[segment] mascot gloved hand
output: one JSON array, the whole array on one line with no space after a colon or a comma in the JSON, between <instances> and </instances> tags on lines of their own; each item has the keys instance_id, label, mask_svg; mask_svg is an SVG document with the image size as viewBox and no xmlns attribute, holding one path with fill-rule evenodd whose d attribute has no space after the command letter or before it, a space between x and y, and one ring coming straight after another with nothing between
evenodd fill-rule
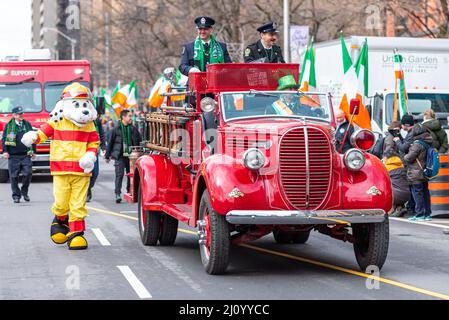
<instances>
[{"instance_id":1,"label":"mascot gloved hand","mask_svg":"<svg viewBox=\"0 0 449 320\"><path fill-rule=\"evenodd\" d=\"M87 249L88 245L84 235L87 212L85 206L91 173L94 167L100 142L94 122L97 117L97 112L92 103L92 95L89 89L78 83L73 83L65 88L60 99L51 113L49 121L37 132L30 132L23 137L22 141L25 145L38 144L52 138L50 150L50 166L53 182L54 203L52 207L54 218L51 225L50 234L52 240L57 244L67 243L70 250L80 250Z\"/></svg>"},{"instance_id":2,"label":"mascot gloved hand","mask_svg":"<svg viewBox=\"0 0 449 320\"><path fill-rule=\"evenodd\" d=\"M86 154L80 159L79 164L82 169L84 169L85 174L86 173L90 173L93 171L95 163L97 160L97 156L92 152L86 152Z\"/></svg>"},{"instance_id":3,"label":"mascot gloved hand","mask_svg":"<svg viewBox=\"0 0 449 320\"><path fill-rule=\"evenodd\" d=\"M25 146L29 148L30 147L33 145L36 140L37 140L38 136L36 131L30 131L26 133L25 133L22 138L21 141Z\"/></svg>"}]
</instances>

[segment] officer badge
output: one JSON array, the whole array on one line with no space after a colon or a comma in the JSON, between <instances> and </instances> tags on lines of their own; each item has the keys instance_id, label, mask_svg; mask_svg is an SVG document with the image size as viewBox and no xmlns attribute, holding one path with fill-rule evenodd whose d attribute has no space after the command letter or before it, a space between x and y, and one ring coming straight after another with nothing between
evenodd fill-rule
<instances>
[{"instance_id":1,"label":"officer badge","mask_svg":"<svg viewBox=\"0 0 449 320\"><path fill-rule=\"evenodd\" d=\"M206 20L204 16L202 19L201 17L201 23L203 26L206 22Z\"/></svg>"},{"instance_id":2,"label":"officer badge","mask_svg":"<svg viewBox=\"0 0 449 320\"><path fill-rule=\"evenodd\" d=\"M275 21L273 24L273 29L277 29L277 24Z\"/></svg>"},{"instance_id":3,"label":"officer badge","mask_svg":"<svg viewBox=\"0 0 449 320\"><path fill-rule=\"evenodd\" d=\"M245 51L245 56L248 57L250 55L251 51L250 47L249 49L248 47Z\"/></svg>"}]
</instances>

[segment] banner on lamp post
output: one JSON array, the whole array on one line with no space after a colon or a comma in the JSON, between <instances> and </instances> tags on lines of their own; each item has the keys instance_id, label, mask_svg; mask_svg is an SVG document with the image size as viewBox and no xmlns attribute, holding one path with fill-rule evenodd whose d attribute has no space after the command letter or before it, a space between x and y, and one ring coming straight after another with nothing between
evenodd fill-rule
<instances>
[{"instance_id":1,"label":"banner on lamp post","mask_svg":"<svg viewBox=\"0 0 449 320\"><path fill-rule=\"evenodd\" d=\"M304 55L306 51L309 41L309 26L305 26L291 25L290 28L290 54L292 63L302 63Z\"/></svg>"}]
</instances>

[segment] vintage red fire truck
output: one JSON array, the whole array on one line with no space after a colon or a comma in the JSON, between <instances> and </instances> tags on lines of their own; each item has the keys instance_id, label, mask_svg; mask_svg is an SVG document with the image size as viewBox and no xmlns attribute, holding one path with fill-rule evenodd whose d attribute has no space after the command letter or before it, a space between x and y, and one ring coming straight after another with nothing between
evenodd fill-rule
<instances>
[{"instance_id":1,"label":"vintage red fire truck","mask_svg":"<svg viewBox=\"0 0 449 320\"><path fill-rule=\"evenodd\" d=\"M392 189L389 177L382 163L375 157L366 152L373 146L375 138L369 130L358 130L351 138L354 148L340 155L334 147L335 125L330 95L321 93L303 93L297 90L277 91L278 80L285 75L293 75L298 82L299 66L294 64L218 64L208 66L207 72L191 74L189 78L188 103L182 106L164 106L160 112L146 114L144 149L133 151L131 158L132 187L125 199L138 205L139 230L143 245L174 245L179 222L198 228L200 255L205 269L209 274L222 274L228 266L231 245L252 241L272 233L276 242L282 244L302 244L308 240L310 232L314 230L337 239L352 242L357 262L363 271L372 264L381 269L386 259L389 242L389 225L388 214L392 206Z\"/></svg>"},{"instance_id":2,"label":"vintage red fire truck","mask_svg":"<svg viewBox=\"0 0 449 320\"><path fill-rule=\"evenodd\" d=\"M90 65L89 61L49 61L47 56L43 57L39 56L32 56L26 61L22 61L0 62L0 139L7 123L11 118L11 110L16 106L22 106L24 109L24 118L30 122L36 130L49 119L49 114L53 109L57 101L58 101L65 86L75 81L79 82L89 87L91 78ZM33 162L33 172L38 173L49 173L50 169L49 159L50 141L37 146L36 158ZM8 161L2 157L2 148L0 142L0 182L7 182L8 178Z\"/></svg>"}]
</instances>

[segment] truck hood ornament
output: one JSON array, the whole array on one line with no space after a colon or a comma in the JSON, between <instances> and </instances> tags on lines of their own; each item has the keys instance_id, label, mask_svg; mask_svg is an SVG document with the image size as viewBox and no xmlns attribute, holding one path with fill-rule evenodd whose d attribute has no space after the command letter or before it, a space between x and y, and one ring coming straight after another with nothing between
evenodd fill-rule
<instances>
[{"instance_id":1,"label":"truck hood ornament","mask_svg":"<svg viewBox=\"0 0 449 320\"><path fill-rule=\"evenodd\" d=\"M382 193L376 186L372 186L366 193L369 195L381 195Z\"/></svg>"},{"instance_id":2,"label":"truck hood ornament","mask_svg":"<svg viewBox=\"0 0 449 320\"><path fill-rule=\"evenodd\" d=\"M244 193L241 192L238 188L234 188L228 195L228 197L233 198L240 198L244 197Z\"/></svg>"}]
</instances>

